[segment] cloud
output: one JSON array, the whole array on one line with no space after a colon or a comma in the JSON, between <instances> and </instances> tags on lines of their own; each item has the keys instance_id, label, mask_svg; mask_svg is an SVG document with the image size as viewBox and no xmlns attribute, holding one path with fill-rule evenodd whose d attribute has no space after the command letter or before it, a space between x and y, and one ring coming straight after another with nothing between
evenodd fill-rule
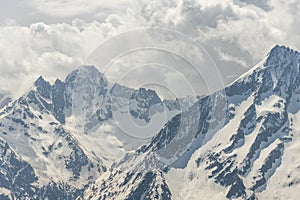
<instances>
[{"instance_id":1,"label":"cloud","mask_svg":"<svg viewBox=\"0 0 300 200\"><path fill-rule=\"evenodd\" d=\"M137 0L134 4L126 0L119 1L113 0L109 3L93 0L88 2L81 0L76 0L71 3L63 0L50 1L42 0L24 1L26 5L30 5L35 12L55 17L62 19L78 17L68 23L56 23L48 24L40 22L25 26L18 25L14 19L7 19L0 28L0 73L2 74L0 82L0 90L10 90L15 94L21 94L29 87L37 76L41 74L52 81L57 77L63 79L66 74L84 62L87 56L105 40L126 31L141 27L162 27L178 31L195 40L206 50L218 67L225 84L231 82L234 78L248 69L262 59L271 48L276 44L286 45L296 49L300 49L300 2L296 0L285 1L281 0L266 0L262 1L252 0L214 0L210 1L202 0ZM171 65L191 80L199 79L183 63L181 68L168 60L168 56L150 54L146 56L138 53L132 55L126 62L122 59L114 65L116 74L126 72L131 69L135 61L139 60L139 65L143 64L141 59L146 59L163 64ZM180 94L184 93L179 81L177 76L168 72L168 76L159 76L161 72L152 73L153 77L165 78L164 83L173 84L175 88L181 88ZM141 43L148 38L141 36L119 43L120 48L131 46L135 43ZM100 58L109 56L112 51L112 47L108 47L100 52L96 52ZM168 48L170 49L185 49L184 45L174 42ZM88 15L97 19L101 18L100 21L83 20ZM143 81L143 76L140 71L137 80ZM127 81L129 85L136 83L132 80ZM191 47L186 53L193 53Z\"/></svg>"},{"instance_id":2,"label":"cloud","mask_svg":"<svg viewBox=\"0 0 300 200\"><path fill-rule=\"evenodd\" d=\"M230 62L234 62L244 67L247 67L248 65L246 61L241 58L235 57L231 55L220 51L219 54L221 60L223 61Z\"/></svg>"},{"instance_id":3,"label":"cloud","mask_svg":"<svg viewBox=\"0 0 300 200\"><path fill-rule=\"evenodd\" d=\"M262 1L250 0L237 1L237 0L210 1L200 0L177 0L176 3L166 0L160 1L160 3L155 3L144 0L139 0L142 10L148 11L140 13L151 26L163 26L173 28L194 38L204 46L215 62L218 66L224 78L224 82L228 83L232 81L232 73L241 74L261 60L272 47L276 44L286 45L296 49L300 49L299 39L300 21L299 12L300 2L296 0L289 1L275 0Z\"/></svg>"},{"instance_id":4,"label":"cloud","mask_svg":"<svg viewBox=\"0 0 300 200\"><path fill-rule=\"evenodd\" d=\"M57 77L63 79L71 71L81 65L88 54L102 41L106 38L118 33L118 28L122 25L116 26L109 22L100 23L96 21L88 23L81 20L74 20L72 24L64 24L66 23L48 25L41 22L32 24L28 27L22 26L4 26L0 27L0 71L1 75L0 86L0 90L9 90L16 95L20 95L30 87L32 83L40 74L53 82Z\"/></svg>"},{"instance_id":5,"label":"cloud","mask_svg":"<svg viewBox=\"0 0 300 200\"><path fill-rule=\"evenodd\" d=\"M33 8L38 12L52 16L59 17L76 17L89 13L94 13L98 11L103 11L107 10L116 12L116 11L120 12L121 11L125 12L128 7L128 5L131 5L131 1L127 0L110 0L109 3L107 1L101 0L91 0L87 1L83 0L73 0L72 2L63 0L55 0L51 1L47 0L25 0L25 3Z\"/></svg>"}]
</instances>

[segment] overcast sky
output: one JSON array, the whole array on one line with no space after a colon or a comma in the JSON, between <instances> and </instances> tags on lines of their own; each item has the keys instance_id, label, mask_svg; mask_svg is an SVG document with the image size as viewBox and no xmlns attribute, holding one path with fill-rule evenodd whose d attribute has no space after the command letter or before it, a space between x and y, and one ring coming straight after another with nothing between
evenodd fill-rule
<instances>
[{"instance_id":1,"label":"overcast sky","mask_svg":"<svg viewBox=\"0 0 300 200\"><path fill-rule=\"evenodd\" d=\"M12 0L0 2L0 92L8 91L13 96L17 96L27 91L38 76L42 75L52 83L56 78L64 79L66 75L83 64L96 64L100 71L105 71L110 81L117 81L132 87L140 87L145 86L159 89L161 95L169 98L171 93L177 96L183 96L187 94L201 94L210 92L229 83L264 58L270 49L276 44L285 45L297 50L300 46L300 0L294 0L156 0L112 0L108 1L96 0L76 0L72 1L58 0ZM132 30L141 30L141 27L158 27L171 30L163 36L165 32L157 29L157 34L138 32ZM148 49L149 45L156 48Z\"/></svg>"}]
</instances>

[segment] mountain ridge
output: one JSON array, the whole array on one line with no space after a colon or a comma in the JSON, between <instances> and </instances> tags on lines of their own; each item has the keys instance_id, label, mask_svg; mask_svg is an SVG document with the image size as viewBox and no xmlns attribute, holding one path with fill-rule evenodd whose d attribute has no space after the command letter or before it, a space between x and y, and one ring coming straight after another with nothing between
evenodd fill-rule
<instances>
[{"instance_id":1,"label":"mountain ridge","mask_svg":"<svg viewBox=\"0 0 300 200\"><path fill-rule=\"evenodd\" d=\"M296 121L299 116L289 112L290 107L296 108L298 113L300 107L295 96L299 96L299 53L284 47L276 46L271 51L266 61L259 68L255 68L232 84L225 88L226 96L226 116L220 129L217 124L210 127L212 123L211 113L212 109L205 105L217 105L225 102L218 102L218 95L225 94L220 91L202 98L198 101L201 115L195 119L200 119L200 125L184 117L187 122L182 123L186 125L181 129L181 114L175 116L148 145L143 146L137 152L127 156L122 162L109 172L109 179L101 178L86 192L84 198L91 199L97 198L102 199L108 198L117 199L132 199L127 191L134 191L143 185L144 193L139 196L148 199L198 199L200 193L207 199L258 199L270 196L279 198L283 195L287 198L292 198L293 194L289 194L285 186L279 189L282 193L270 195L267 182L275 176L277 171L281 171L281 160L285 157L284 149L289 149L289 144L298 141L292 138L299 133L297 128L292 126L292 120ZM144 171L161 174L161 179L165 184L158 183L153 185L153 179L148 177ZM174 159L168 161L169 155L177 155L176 159L188 163L184 167L174 168ZM180 150L181 146L175 145L175 149L170 148L170 143L181 144L185 140L181 138L190 138L182 147L185 152ZM162 186L166 189L152 197L150 192ZM187 160L183 159L197 142L198 145ZM189 127L197 130L186 135L185 130ZM175 177L181 177L185 185L177 181ZM202 135L211 135L206 142ZM197 106L187 111L188 113L197 110ZM201 191L201 187L206 188L206 195ZM207 182L213 188L203 187ZM300 187L293 182L292 187ZM222 186L218 189L213 189L218 185ZM103 184L107 186L104 188L99 186ZM169 197L163 197L166 192ZM130 183L122 185L124 181ZM290 167L296 164L290 163ZM148 185L144 186L147 180ZM208 111L203 110L208 107ZM296 175L296 180L300 177ZM102 188L97 191L97 187ZM222 110L221 108L214 111Z\"/></svg>"},{"instance_id":2,"label":"mountain ridge","mask_svg":"<svg viewBox=\"0 0 300 200\"><path fill-rule=\"evenodd\" d=\"M163 113L164 109L164 104L153 90L145 89L136 90L115 84L111 87L102 73L93 66L85 66L70 73L63 82L57 79L52 85L41 76L38 77L29 91L19 98L5 105L0 111L0 138L6 142L26 164L33 168L36 179L33 183L37 192L42 191L46 194L39 197L54 199L63 195L74 198L74 194L80 195L80 191L107 170L113 160L120 158L128 151L146 140L132 139L132 137L122 133L121 127L115 125L112 120L124 120L120 117L126 118L131 117L140 123L149 124L154 121L154 117ZM1 186L0 191L13 198L19 198L23 195L15 196L12 189ZM29 198L35 199L34 192L28 191ZM173 112L177 112L175 108L167 111L170 118ZM51 190L56 191L58 195L51 195ZM149 102L143 105L139 102ZM111 119L118 115L119 118ZM118 87L120 93L116 93ZM156 109L151 108L157 105ZM135 112L126 112L130 110ZM95 145L99 147L95 149Z\"/></svg>"},{"instance_id":3,"label":"mountain ridge","mask_svg":"<svg viewBox=\"0 0 300 200\"><path fill-rule=\"evenodd\" d=\"M300 128L297 124L300 119L300 84L299 53L286 47L276 45L269 53L265 59L222 90L190 101L185 107L179 108L185 100L168 101L160 99L155 91L143 89L135 90L117 84L109 85L102 73L93 66L82 67L70 73L64 81L56 80L53 86L41 76L34 83L34 87L24 96L6 105L0 114L1 137L8 141L21 157L32 166L35 172L41 171L38 164L27 158L35 154L41 154L34 158L44 161L45 166L64 162L62 170L66 174L70 174L60 183L58 176L52 183L39 172L36 177L45 179L46 193L55 188L62 193L67 192L74 199L74 194L81 199L197 199L201 193L203 198L218 199L244 199L293 198L291 191L300 189L300 166L300 159L291 161L289 155L295 156ZM151 123L155 120L154 116L163 113L163 107L168 108L169 116L167 122L158 126L160 130L148 129L156 134L152 138L144 140L139 148L125 148L129 141L114 130L123 127L114 126L112 120L129 123L123 119L132 117L139 124ZM66 192L62 184L71 181L71 187ZM4 190L2 185L0 191L6 191L5 197L13 194L8 189ZM55 177L50 171L55 168L48 167L45 174ZM108 151L113 148L116 153L112 155ZM142 126L135 135L144 130ZM281 192L270 193L274 189ZM273 177L279 176L282 182ZM123 130L130 132L132 128ZM96 145L100 150L92 148Z\"/></svg>"}]
</instances>

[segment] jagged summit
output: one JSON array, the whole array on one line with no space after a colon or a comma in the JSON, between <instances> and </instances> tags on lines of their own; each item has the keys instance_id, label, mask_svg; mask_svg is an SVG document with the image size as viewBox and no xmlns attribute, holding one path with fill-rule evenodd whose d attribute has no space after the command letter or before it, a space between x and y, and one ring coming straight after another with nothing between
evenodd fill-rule
<instances>
[{"instance_id":1,"label":"jagged summit","mask_svg":"<svg viewBox=\"0 0 300 200\"><path fill-rule=\"evenodd\" d=\"M50 86L50 83L49 82L45 80L43 76L39 76L34 83L34 86L38 87L42 87L48 85L46 86Z\"/></svg>"},{"instance_id":2,"label":"jagged summit","mask_svg":"<svg viewBox=\"0 0 300 200\"><path fill-rule=\"evenodd\" d=\"M107 82L104 74L98 70L95 66L91 65L82 65L78 67L79 68L69 73L66 77L64 82L67 83L72 83L77 79L75 78L80 78L80 76L85 76L85 77L89 76L91 78L98 78L102 77L102 80L103 78L105 82Z\"/></svg>"},{"instance_id":3,"label":"jagged summit","mask_svg":"<svg viewBox=\"0 0 300 200\"><path fill-rule=\"evenodd\" d=\"M42 96L46 98L50 98L51 94L51 84L45 80L42 76L38 76L40 77L34 82L34 86L35 86L37 90L41 95Z\"/></svg>"},{"instance_id":4,"label":"jagged summit","mask_svg":"<svg viewBox=\"0 0 300 200\"><path fill-rule=\"evenodd\" d=\"M92 65L81 65L78 70L80 71L84 71L87 75L89 75L93 77L93 76L97 77L104 76L104 74L103 73L99 71L99 69Z\"/></svg>"},{"instance_id":5,"label":"jagged summit","mask_svg":"<svg viewBox=\"0 0 300 200\"><path fill-rule=\"evenodd\" d=\"M97 68L96 66L92 65L80 65L79 68L79 70L82 69L92 72L101 73Z\"/></svg>"},{"instance_id":6,"label":"jagged summit","mask_svg":"<svg viewBox=\"0 0 300 200\"><path fill-rule=\"evenodd\" d=\"M284 46L275 45L263 60L242 75L230 84L225 88L226 94L227 96L231 96L234 94L239 94L245 96L256 89L261 88L260 92L264 90L277 90L283 85L290 85L286 87L292 87L293 83L296 87L298 79L296 75L298 75L300 70L299 67L300 54L296 51ZM261 95L258 92L256 95Z\"/></svg>"},{"instance_id":7,"label":"jagged summit","mask_svg":"<svg viewBox=\"0 0 300 200\"><path fill-rule=\"evenodd\" d=\"M286 46L282 45L276 45L270 50L271 51L267 54L272 57L274 56L278 56L281 57L281 55L295 55L300 53L296 50Z\"/></svg>"},{"instance_id":8,"label":"jagged summit","mask_svg":"<svg viewBox=\"0 0 300 200\"><path fill-rule=\"evenodd\" d=\"M34 81L34 85L39 85L45 82L46 82L44 78L42 77L44 76L39 76L35 82Z\"/></svg>"},{"instance_id":9,"label":"jagged summit","mask_svg":"<svg viewBox=\"0 0 300 200\"><path fill-rule=\"evenodd\" d=\"M290 48L289 47L276 45L276 46L272 48L268 55L265 65L266 66L271 67L269 66L276 65L281 64L281 63L289 61L290 62L295 61L293 60L299 61L300 56L299 52Z\"/></svg>"}]
</instances>

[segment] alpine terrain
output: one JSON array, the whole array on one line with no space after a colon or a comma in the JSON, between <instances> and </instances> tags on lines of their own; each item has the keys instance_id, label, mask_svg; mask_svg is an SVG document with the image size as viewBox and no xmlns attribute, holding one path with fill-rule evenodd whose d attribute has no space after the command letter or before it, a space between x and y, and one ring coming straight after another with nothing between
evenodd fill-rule
<instances>
[{"instance_id":1,"label":"alpine terrain","mask_svg":"<svg viewBox=\"0 0 300 200\"><path fill-rule=\"evenodd\" d=\"M32 88L24 95L15 100L0 94L0 199L85 199L118 200L157 200L242 199L252 200L259 199L297 199L300 195L300 126L300 53L283 46L275 46L261 62L228 86L221 90L205 96L180 98L173 100L162 100L154 90L142 88L134 89L115 83L109 83L103 74L92 66L82 66L68 75L64 81L57 80L52 85L41 76L34 82Z\"/></svg>"}]
</instances>

